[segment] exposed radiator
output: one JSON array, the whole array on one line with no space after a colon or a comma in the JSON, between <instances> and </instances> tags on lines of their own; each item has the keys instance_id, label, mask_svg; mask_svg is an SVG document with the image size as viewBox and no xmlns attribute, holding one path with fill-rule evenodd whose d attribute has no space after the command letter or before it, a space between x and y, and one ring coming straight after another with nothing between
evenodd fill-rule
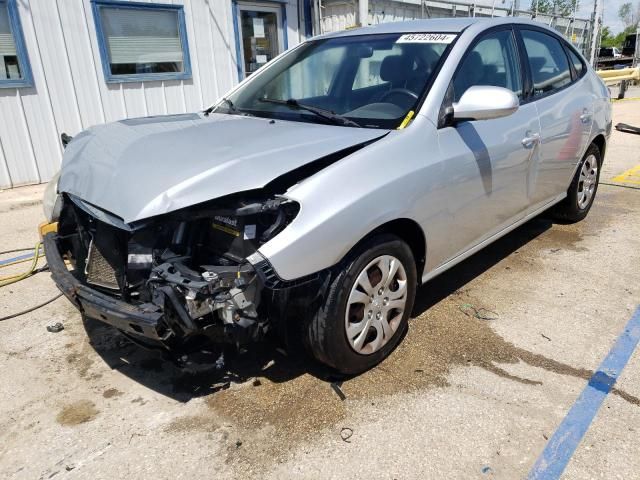
<instances>
[{"instance_id":1,"label":"exposed radiator","mask_svg":"<svg viewBox=\"0 0 640 480\"><path fill-rule=\"evenodd\" d=\"M86 279L88 283L105 288L115 290L119 290L119 287L115 270L108 262L98 248L92 241L89 247L86 268Z\"/></svg>"}]
</instances>

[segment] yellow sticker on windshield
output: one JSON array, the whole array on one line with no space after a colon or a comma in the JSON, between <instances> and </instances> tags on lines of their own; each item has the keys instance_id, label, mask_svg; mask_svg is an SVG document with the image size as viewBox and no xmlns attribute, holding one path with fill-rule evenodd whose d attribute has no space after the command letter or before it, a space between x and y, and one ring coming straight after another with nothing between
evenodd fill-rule
<instances>
[{"instance_id":1,"label":"yellow sticker on windshield","mask_svg":"<svg viewBox=\"0 0 640 480\"><path fill-rule=\"evenodd\" d=\"M412 109L411 112L410 110L401 124L397 129L397 130L401 130L405 128L406 128L412 119L414 117L415 113Z\"/></svg>"},{"instance_id":2,"label":"yellow sticker on windshield","mask_svg":"<svg viewBox=\"0 0 640 480\"><path fill-rule=\"evenodd\" d=\"M418 43L441 44L450 44L456 39L457 35L453 34L427 33L414 33L403 35L398 39L396 43Z\"/></svg>"}]
</instances>

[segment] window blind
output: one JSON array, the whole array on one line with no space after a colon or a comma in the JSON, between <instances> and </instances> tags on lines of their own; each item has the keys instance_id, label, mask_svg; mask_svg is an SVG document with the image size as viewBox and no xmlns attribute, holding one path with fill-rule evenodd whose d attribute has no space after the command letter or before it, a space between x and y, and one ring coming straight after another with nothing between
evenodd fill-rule
<instances>
[{"instance_id":1,"label":"window blind","mask_svg":"<svg viewBox=\"0 0 640 480\"><path fill-rule=\"evenodd\" d=\"M147 9L141 9L102 7L101 16L109 57L110 64L130 64L176 62L183 62L183 55L178 23L178 13L174 11Z\"/></svg>"},{"instance_id":2,"label":"window blind","mask_svg":"<svg viewBox=\"0 0 640 480\"><path fill-rule=\"evenodd\" d=\"M16 56L16 48L14 39L10 27L7 6L8 5L0 3L0 56Z\"/></svg>"}]
</instances>

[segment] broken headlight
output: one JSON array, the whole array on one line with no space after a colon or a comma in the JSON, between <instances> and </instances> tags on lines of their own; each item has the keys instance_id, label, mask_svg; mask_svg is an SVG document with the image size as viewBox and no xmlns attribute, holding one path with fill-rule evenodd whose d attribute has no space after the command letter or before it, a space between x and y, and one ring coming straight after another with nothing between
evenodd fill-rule
<instances>
[{"instance_id":1,"label":"broken headlight","mask_svg":"<svg viewBox=\"0 0 640 480\"><path fill-rule=\"evenodd\" d=\"M236 262L241 262L260 248L260 246L274 237L284 229L295 217L299 210L299 204L278 198L261 202L249 203L231 211L221 211L211 216L207 221L204 240L202 244L203 248L211 251L202 253L216 253Z\"/></svg>"}]
</instances>

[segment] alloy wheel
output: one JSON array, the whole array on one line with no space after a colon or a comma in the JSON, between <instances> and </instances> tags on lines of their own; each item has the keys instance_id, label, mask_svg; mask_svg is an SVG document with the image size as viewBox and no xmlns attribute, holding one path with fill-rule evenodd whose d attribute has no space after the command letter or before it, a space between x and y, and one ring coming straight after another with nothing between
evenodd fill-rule
<instances>
[{"instance_id":1,"label":"alloy wheel","mask_svg":"<svg viewBox=\"0 0 640 480\"><path fill-rule=\"evenodd\" d=\"M351 290L347 303L345 317L345 329L347 338L351 347L358 353L364 355L370 355L379 350L391 340L401 323L408 299L406 270L398 258L388 255L384 255L372 260L359 274Z\"/></svg>"},{"instance_id":2,"label":"alloy wheel","mask_svg":"<svg viewBox=\"0 0 640 480\"><path fill-rule=\"evenodd\" d=\"M578 207L582 210L588 207L596 191L598 178L598 162L595 155L589 155L582 164L578 185L577 197Z\"/></svg>"}]
</instances>

